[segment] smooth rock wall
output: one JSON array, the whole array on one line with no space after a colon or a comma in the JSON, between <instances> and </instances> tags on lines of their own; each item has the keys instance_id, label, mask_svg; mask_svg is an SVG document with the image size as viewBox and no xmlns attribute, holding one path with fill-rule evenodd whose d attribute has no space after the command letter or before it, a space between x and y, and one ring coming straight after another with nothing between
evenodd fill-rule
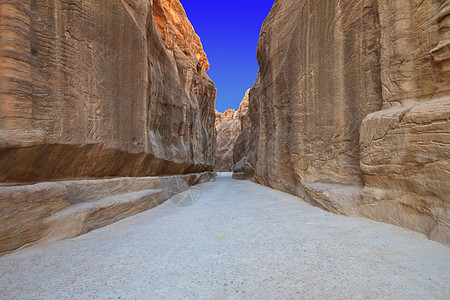
<instances>
[{"instance_id":1,"label":"smooth rock wall","mask_svg":"<svg viewBox=\"0 0 450 300\"><path fill-rule=\"evenodd\" d=\"M364 187L360 211L364 215L374 219L406 227L424 233L431 239L450 244L450 53L450 1L446 0L422 2L416 1L379 1L381 30L381 80L383 95L383 109L367 116L362 122L361 135L361 169L363 173Z\"/></svg>"},{"instance_id":2,"label":"smooth rock wall","mask_svg":"<svg viewBox=\"0 0 450 300\"><path fill-rule=\"evenodd\" d=\"M300 196L311 203L329 211L350 215L361 215L409 228L426 234L432 239L449 244L450 121L449 26L449 0L413 1L367 1L349 0L341 1L277 0L262 26L257 53L260 68L254 87L250 90L248 116L251 122L250 129L239 136L234 149L235 162L244 157L254 168L254 179L265 185Z\"/></svg>"},{"instance_id":3,"label":"smooth rock wall","mask_svg":"<svg viewBox=\"0 0 450 300\"><path fill-rule=\"evenodd\" d=\"M379 83L379 27L377 6L375 2L367 3L364 7L357 1L290 1L276 1L262 27L257 52L260 69L255 85L251 91L249 113L253 128L249 134L253 140L251 145L243 145L254 149L245 153L249 162L255 169L255 177L260 183L295 194L305 195L303 182L320 182L334 184L362 185L359 163L359 131L360 123L368 113L378 110L381 106L381 89Z\"/></svg>"},{"instance_id":4,"label":"smooth rock wall","mask_svg":"<svg viewBox=\"0 0 450 300\"><path fill-rule=\"evenodd\" d=\"M120 176L143 176L199 172L212 169L215 143L214 117L215 86L205 73L209 66L200 42L178 1L119 0L101 1L5 0L0 3L0 100L0 182L36 182L53 179L89 177L98 178ZM167 32L162 38L159 31Z\"/></svg>"}]
</instances>

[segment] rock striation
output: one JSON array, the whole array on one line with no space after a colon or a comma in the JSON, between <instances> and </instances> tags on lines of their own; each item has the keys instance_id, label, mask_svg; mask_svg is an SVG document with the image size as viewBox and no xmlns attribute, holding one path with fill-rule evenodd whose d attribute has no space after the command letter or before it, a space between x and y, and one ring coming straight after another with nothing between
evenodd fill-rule
<instances>
[{"instance_id":1,"label":"rock striation","mask_svg":"<svg viewBox=\"0 0 450 300\"><path fill-rule=\"evenodd\" d=\"M25 245L30 245L75 237L101 227L152 208L162 203L177 194L188 190L190 186L210 180L214 175L210 172L183 175L146 177L124 177L108 179L59 181L20 186L0 187L0 220L2 225L0 229L0 255L7 253ZM185 196L195 197L190 189ZM174 206L179 204L173 201ZM192 201L197 199L186 199Z\"/></svg>"},{"instance_id":2,"label":"rock striation","mask_svg":"<svg viewBox=\"0 0 450 300\"><path fill-rule=\"evenodd\" d=\"M216 147L214 169L216 171L231 171L235 162L233 160L233 151L237 138L242 131L250 126L247 115L248 105L248 92L247 90L238 110L238 111L231 109L227 110L223 113L221 113L216 110L216 114L215 127L217 132Z\"/></svg>"},{"instance_id":3,"label":"rock striation","mask_svg":"<svg viewBox=\"0 0 450 300\"><path fill-rule=\"evenodd\" d=\"M197 172L212 170L215 135L214 124L214 104L216 91L213 83L205 73L209 66L199 38L195 33L179 1L159 0L152 1L136 0L93 1L7 0L0 4L0 25L2 36L0 43L0 154L0 182L29 182L80 177L99 178L115 176L143 176Z\"/></svg>"},{"instance_id":4,"label":"rock striation","mask_svg":"<svg viewBox=\"0 0 450 300\"><path fill-rule=\"evenodd\" d=\"M214 169L216 171L230 171L233 166L233 148L237 138L240 132L240 124L237 113L234 109L229 109L222 113L216 110L216 116L215 125L217 133L215 158Z\"/></svg>"},{"instance_id":5,"label":"rock striation","mask_svg":"<svg viewBox=\"0 0 450 300\"><path fill-rule=\"evenodd\" d=\"M421 232L434 240L450 245L450 64L449 37L450 1L436 0L422 2L400 1L377 1L277 0L262 26L257 52L260 69L254 85L249 94L248 118L251 127L238 137L234 151L234 162L244 157L254 169L254 179L262 184L299 196L313 204L335 213L365 216Z\"/></svg>"},{"instance_id":6,"label":"rock striation","mask_svg":"<svg viewBox=\"0 0 450 300\"><path fill-rule=\"evenodd\" d=\"M0 252L10 251L29 243L55 236L59 238L75 236L151 207L168 198L165 189L174 190L173 185L180 180L184 182L180 191L189 185L210 178L213 169L215 137L214 118L215 86L205 73L209 64L201 43L178 0L122 0L100 1L7 0L0 2L0 221ZM79 195L88 190L93 199L79 201ZM177 175L167 182L150 176ZM153 189L153 182L159 182L161 187Z\"/></svg>"}]
</instances>

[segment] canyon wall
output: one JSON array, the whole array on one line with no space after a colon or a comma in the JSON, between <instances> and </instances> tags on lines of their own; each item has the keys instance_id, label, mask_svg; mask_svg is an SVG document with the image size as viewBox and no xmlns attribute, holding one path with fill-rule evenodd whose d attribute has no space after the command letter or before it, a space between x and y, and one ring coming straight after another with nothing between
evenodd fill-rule
<instances>
[{"instance_id":1,"label":"canyon wall","mask_svg":"<svg viewBox=\"0 0 450 300\"><path fill-rule=\"evenodd\" d=\"M239 136L234 151L235 161L245 158L254 171L254 179L262 184L297 195L313 204L333 212L349 215L361 215L402 226L424 233L432 239L449 244L450 172L450 59L449 44L450 0L414 1L369 1L349 0L341 1L277 0L262 26L257 52L260 69L255 84L249 93L248 118L251 124L250 129Z\"/></svg>"},{"instance_id":2,"label":"canyon wall","mask_svg":"<svg viewBox=\"0 0 450 300\"><path fill-rule=\"evenodd\" d=\"M126 176L141 176L188 173L212 170L215 137L214 120L215 86L205 73L209 65L201 44L179 1L159 0L62 1L46 0L5 0L0 3L0 83L0 182L33 182L66 178Z\"/></svg>"},{"instance_id":3,"label":"canyon wall","mask_svg":"<svg viewBox=\"0 0 450 300\"><path fill-rule=\"evenodd\" d=\"M4 253L35 242L76 236L152 207L195 184L211 178L214 158L215 133L214 122L215 86L205 73L209 65L201 43L178 0L66 0L1 0L0 5L0 224L0 253ZM172 174L187 174L165 177L148 177Z\"/></svg>"},{"instance_id":4,"label":"canyon wall","mask_svg":"<svg viewBox=\"0 0 450 300\"><path fill-rule=\"evenodd\" d=\"M217 132L216 147L214 167L214 171L231 171L234 164L233 159L233 151L237 138L243 129L249 127L249 123L245 121L247 117L248 101L248 92L247 90L238 110L238 111L231 109L227 110L223 113L221 113L216 110L216 114L215 127Z\"/></svg>"}]
</instances>

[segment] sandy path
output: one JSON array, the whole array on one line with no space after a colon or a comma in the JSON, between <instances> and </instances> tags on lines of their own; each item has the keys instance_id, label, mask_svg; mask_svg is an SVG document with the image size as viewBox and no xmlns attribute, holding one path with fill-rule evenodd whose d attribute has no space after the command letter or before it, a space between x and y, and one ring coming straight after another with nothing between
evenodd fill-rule
<instances>
[{"instance_id":1,"label":"sandy path","mask_svg":"<svg viewBox=\"0 0 450 300\"><path fill-rule=\"evenodd\" d=\"M0 258L0 299L58 299L62 298L89 299L104 299L205 298L209 299L236 298L375 299L450 299L450 248L428 240L422 235L393 226L368 220L334 215L308 205L297 198L247 181L235 181L228 177L220 177L216 181L201 185L202 193L197 203L186 207L176 207L171 200L156 208L79 237L43 246L25 249Z\"/></svg>"}]
</instances>

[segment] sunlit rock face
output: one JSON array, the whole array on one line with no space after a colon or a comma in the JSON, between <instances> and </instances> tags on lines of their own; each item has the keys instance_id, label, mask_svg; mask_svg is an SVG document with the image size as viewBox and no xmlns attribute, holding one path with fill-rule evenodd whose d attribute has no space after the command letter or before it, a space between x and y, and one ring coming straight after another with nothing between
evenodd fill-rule
<instances>
[{"instance_id":1,"label":"sunlit rock face","mask_svg":"<svg viewBox=\"0 0 450 300\"><path fill-rule=\"evenodd\" d=\"M7 0L0 2L0 225L0 254L40 241L72 237L154 207L193 184L210 180L213 168L215 137L214 119L215 86L205 73L209 66L200 41L179 2L166 0L79 0ZM177 174L169 177L159 176Z\"/></svg>"},{"instance_id":2,"label":"sunlit rock face","mask_svg":"<svg viewBox=\"0 0 450 300\"><path fill-rule=\"evenodd\" d=\"M208 62L202 46L179 1L157 0L68 1L32 0L13 0L0 3L0 26L2 34L0 41L0 182L34 182L53 179L89 177L95 178L117 176L141 176L198 172L213 169L215 135L214 122L214 104L216 91L213 83L204 72L208 69Z\"/></svg>"},{"instance_id":3,"label":"sunlit rock face","mask_svg":"<svg viewBox=\"0 0 450 300\"><path fill-rule=\"evenodd\" d=\"M359 163L359 131L360 123L366 115L381 108L381 88L379 82L379 21L376 3L366 4L364 8L356 1L287 1L276 1L261 30L257 53L260 68L258 77L249 95L249 116L253 127L248 134L252 141L249 147L254 149L245 153L249 162L255 169L255 177L259 182L281 190L304 196L304 182L321 182L333 184L362 185Z\"/></svg>"},{"instance_id":4,"label":"sunlit rock face","mask_svg":"<svg viewBox=\"0 0 450 300\"><path fill-rule=\"evenodd\" d=\"M215 158L214 169L216 171L231 171L234 164L233 159L233 151L237 138L243 129L249 127L250 123L247 121L248 97L248 92L247 90L238 110L238 111L231 109L227 110L223 113L216 111L216 116L215 125L217 133Z\"/></svg>"},{"instance_id":5,"label":"sunlit rock face","mask_svg":"<svg viewBox=\"0 0 450 300\"><path fill-rule=\"evenodd\" d=\"M422 2L418 1L379 1L381 32L380 44L381 48L380 73L383 104L382 110L369 115L363 120L360 133L361 165L364 182L364 189L362 195L361 213L375 219L393 223L425 233L432 239L450 244L450 54L450 0L431 0Z\"/></svg>"},{"instance_id":6,"label":"sunlit rock face","mask_svg":"<svg viewBox=\"0 0 450 300\"><path fill-rule=\"evenodd\" d=\"M426 234L432 239L449 244L450 168L450 132L449 15L449 1L365 1L349 0L341 1L277 0L262 27L257 52L260 69L254 87L250 90L248 116L252 126L238 137L234 152L235 162L244 157L255 169L255 181L302 197L313 204L333 212L351 215L362 215L409 228Z\"/></svg>"}]
</instances>

